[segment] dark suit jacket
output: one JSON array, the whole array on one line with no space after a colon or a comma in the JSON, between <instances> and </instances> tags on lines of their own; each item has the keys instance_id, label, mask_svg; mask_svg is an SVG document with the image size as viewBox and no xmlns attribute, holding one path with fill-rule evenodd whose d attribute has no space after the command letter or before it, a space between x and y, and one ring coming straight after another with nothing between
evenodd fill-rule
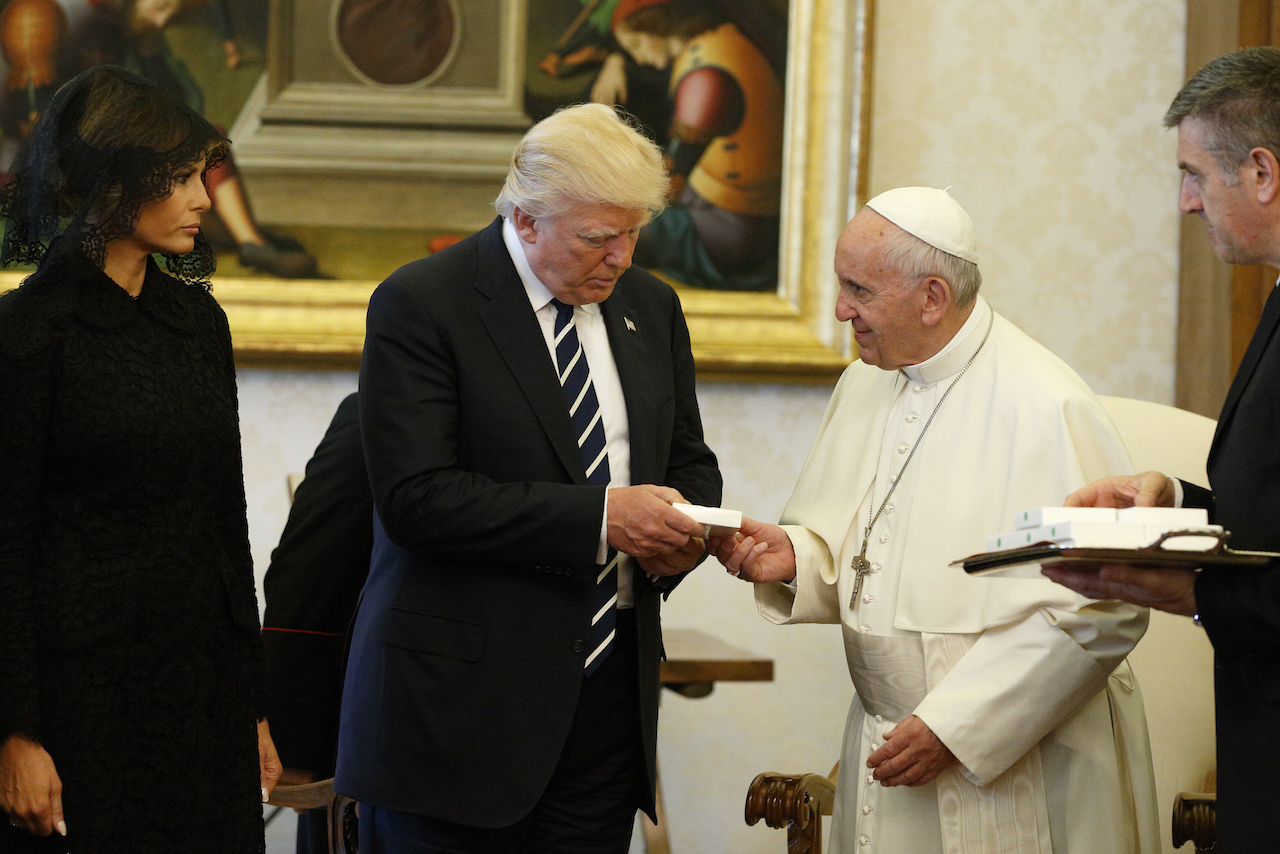
<instances>
[{"instance_id":1,"label":"dark suit jacket","mask_svg":"<svg viewBox=\"0 0 1280 854\"><path fill-rule=\"evenodd\" d=\"M502 238L501 220L441 253L405 266L388 278L371 297L361 373L362 430L378 518L370 574L355 625L344 690L336 787L341 793L381 806L481 827L507 827L535 806L562 752L581 685L605 489L588 485L549 350ZM651 275L633 267L601 306L628 409L632 483L668 484L693 503L718 505L722 483L714 456L703 441L688 333L675 292ZM640 662L640 718L651 786L645 809L652 810L661 641L659 607L662 589L637 570L634 588Z\"/></svg>"},{"instance_id":2,"label":"dark suit jacket","mask_svg":"<svg viewBox=\"0 0 1280 854\"><path fill-rule=\"evenodd\" d=\"M1215 650L1215 679L1218 787L1216 851L1222 854L1269 851L1280 847L1280 567L1274 564L1260 570L1206 569L1197 576L1195 593L1200 616ZM1280 551L1280 292L1273 292L1227 397L1208 459L1208 473L1213 492L1188 486L1184 504L1210 508L1211 520L1232 532L1232 548Z\"/></svg>"},{"instance_id":3,"label":"dark suit jacket","mask_svg":"<svg viewBox=\"0 0 1280 854\"><path fill-rule=\"evenodd\" d=\"M263 635L268 675L268 714L273 738L284 766L330 776L334 766L345 639L370 562L373 506L360 436L358 394L350 394L341 402L325 434L306 467L306 476L298 488L283 532L264 579L265 608Z\"/></svg>"}]
</instances>

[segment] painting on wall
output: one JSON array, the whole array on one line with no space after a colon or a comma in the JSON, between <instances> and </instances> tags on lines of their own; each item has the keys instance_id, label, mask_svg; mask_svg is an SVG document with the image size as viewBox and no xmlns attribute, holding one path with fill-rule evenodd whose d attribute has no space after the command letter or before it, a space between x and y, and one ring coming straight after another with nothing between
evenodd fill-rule
<instances>
[{"instance_id":1,"label":"painting on wall","mask_svg":"<svg viewBox=\"0 0 1280 854\"><path fill-rule=\"evenodd\" d=\"M215 180L215 211L205 231L223 247L214 291L231 319L238 359L247 364L353 366L358 361L368 294L381 278L443 237L472 232L487 222L513 146L527 127L563 104L595 99L624 108L666 150L675 190L669 209L647 226L635 260L673 283L684 304L702 377L831 381L851 358L847 335L832 318L830 260L836 238L864 183L872 0L135 0L10 0L0 7L0 42L8 67L0 156L20 140L23 123L57 83L93 55L127 65L174 89L232 136L237 167ZM45 33L46 46L31 38L17 51L2 37L8 32ZM355 267L329 260L345 238ZM24 64L42 66L49 71L14 74Z\"/></svg>"},{"instance_id":2,"label":"painting on wall","mask_svg":"<svg viewBox=\"0 0 1280 854\"><path fill-rule=\"evenodd\" d=\"M767 291L777 290L787 42L787 9L775 0L592 0L530 0L526 58L526 104L532 120L540 120L562 104L590 101L613 104L627 111L666 152L674 189L670 207L644 229L634 261L685 285L718 290Z\"/></svg>"},{"instance_id":3,"label":"painting on wall","mask_svg":"<svg viewBox=\"0 0 1280 854\"><path fill-rule=\"evenodd\" d=\"M0 11L0 47L5 83L0 103L0 168L7 168L38 113L60 84L96 64L121 65L169 90L224 131L233 123L265 66L267 0L8 0ZM306 279L318 273L315 259L299 243L264 227L255 219L246 184L230 159L207 174L213 209L205 218L204 232L221 254L250 274Z\"/></svg>"}]
</instances>

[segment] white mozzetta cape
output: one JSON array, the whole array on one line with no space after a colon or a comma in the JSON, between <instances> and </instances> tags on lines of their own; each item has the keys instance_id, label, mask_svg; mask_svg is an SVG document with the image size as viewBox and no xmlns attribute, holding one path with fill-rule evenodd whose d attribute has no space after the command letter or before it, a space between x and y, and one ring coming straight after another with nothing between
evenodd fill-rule
<instances>
[{"instance_id":1,"label":"white mozzetta cape","mask_svg":"<svg viewBox=\"0 0 1280 854\"><path fill-rule=\"evenodd\" d=\"M902 565L883 568L900 574L892 619L897 629L920 634L926 695L914 709L964 765L945 773L934 783L946 854L1098 854L1159 851L1153 774L1141 696L1124 657L1146 629L1146 610L1115 602L1093 602L1047 580L971 577L949 562L985 549L985 537L1010 529L1016 511L1061 504L1067 494L1096 479L1133 470L1122 442L1098 400L1071 368L997 314L987 343L939 410L910 465L918 468L906 518L895 519L896 537L904 537ZM858 613L848 606L864 518L854 518L874 479L878 447L903 376L856 362L841 377L783 518L797 555L796 591L779 584L756 585L760 613L776 623L813 622L842 623L847 637L859 631ZM865 743L860 699L855 697L845 741L833 837L846 850L869 850L855 807L871 745ZM992 309L979 297L967 338L922 378L945 388L978 346Z\"/></svg>"}]
</instances>

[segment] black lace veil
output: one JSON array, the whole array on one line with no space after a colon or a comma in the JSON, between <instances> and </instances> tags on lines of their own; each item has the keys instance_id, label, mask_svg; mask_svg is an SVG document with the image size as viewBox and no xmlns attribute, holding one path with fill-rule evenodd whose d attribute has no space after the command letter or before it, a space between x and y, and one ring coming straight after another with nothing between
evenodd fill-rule
<instances>
[{"instance_id":1,"label":"black lace veil","mask_svg":"<svg viewBox=\"0 0 1280 854\"><path fill-rule=\"evenodd\" d=\"M107 244L132 233L141 207L170 196L176 175L205 156L206 170L226 157L228 142L214 127L172 93L121 67L99 66L84 72L62 86L40 115L12 168L10 180L0 188L0 216L6 220L0 251L0 265L43 262L77 249L96 266L103 267ZM179 256L164 256L171 274L206 287L215 265L214 253L201 233L192 252Z\"/></svg>"}]
</instances>

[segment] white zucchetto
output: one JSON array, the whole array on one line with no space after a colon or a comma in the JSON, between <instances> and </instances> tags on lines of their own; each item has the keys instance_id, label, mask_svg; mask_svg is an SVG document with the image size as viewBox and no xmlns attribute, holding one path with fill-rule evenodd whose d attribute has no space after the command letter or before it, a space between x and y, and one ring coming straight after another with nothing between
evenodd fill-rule
<instances>
[{"instance_id":1,"label":"white zucchetto","mask_svg":"<svg viewBox=\"0 0 1280 854\"><path fill-rule=\"evenodd\" d=\"M865 204L905 231L934 247L974 264L978 263L976 231L969 215L945 190L923 187L905 187L886 191Z\"/></svg>"}]
</instances>

